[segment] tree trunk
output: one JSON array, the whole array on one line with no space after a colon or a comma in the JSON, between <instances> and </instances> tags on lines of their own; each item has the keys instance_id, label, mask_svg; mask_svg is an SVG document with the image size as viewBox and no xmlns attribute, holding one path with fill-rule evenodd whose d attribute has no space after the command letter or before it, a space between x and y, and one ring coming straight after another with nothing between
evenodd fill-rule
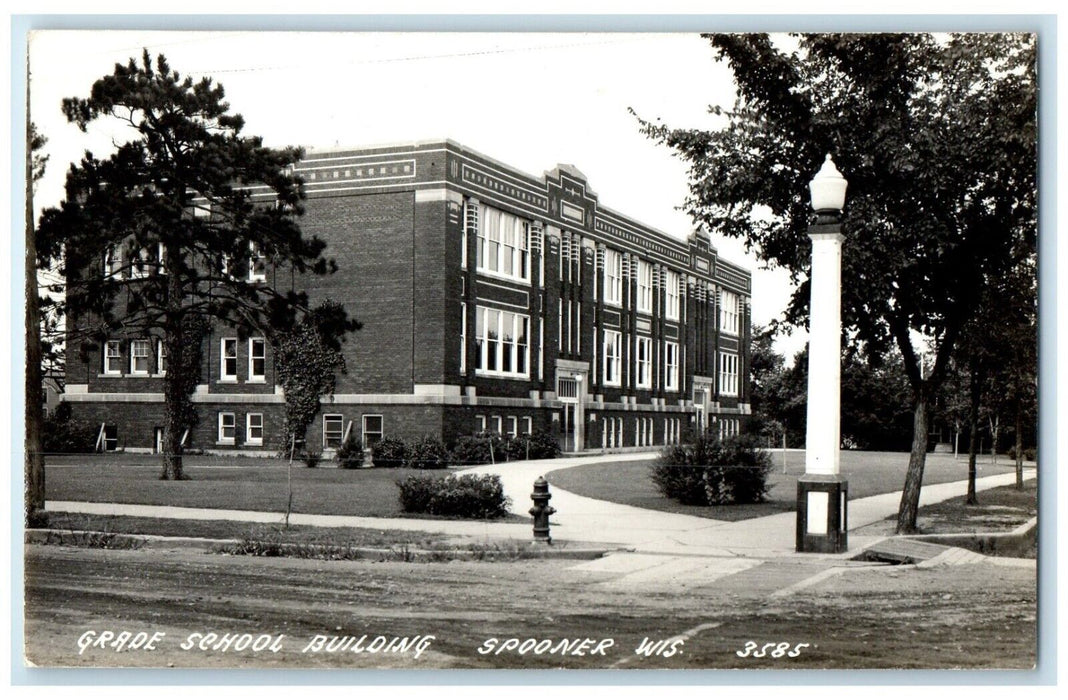
<instances>
[{"instance_id":1,"label":"tree trunk","mask_svg":"<svg viewBox=\"0 0 1068 700\"><path fill-rule=\"evenodd\" d=\"M900 505L896 530L898 534L907 534L916 532L916 526L920 494L926 457L928 428L927 400L921 390L917 395L914 411L914 429L911 453Z\"/></svg>"},{"instance_id":2,"label":"tree trunk","mask_svg":"<svg viewBox=\"0 0 1068 700\"><path fill-rule=\"evenodd\" d=\"M161 480L180 480L184 478L182 457L184 430L178 417L182 414L181 403L184 399L180 395L180 379L169 376L175 372L173 366L168 369L167 375L164 380L165 423L164 430L164 448L161 456L162 464ZM168 348L168 360L175 357Z\"/></svg>"},{"instance_id":3,"label":"tree trunk","mask_svg":"<svg viewBox=\"0 0 1068 700\"><path fill-rule=\"evenodd\" d=\"M1022 399L1017 394L1015 405L1015 485L1017 490L1023 490L1023 463L1022 428Z\"/></svg>"},{"instance_id":4,"label":"tree trunk","mask_svg":"<svg viewBox=\"0 0 1068 700\"><path fill-rule=\"evenodd\" d=\"M42 355L40 333L40 315L36 260L33 196L33 156L32 145L33 135L29 114L29 69L27 64L26 182L25 271L25 333L26 343L24 396L25 402L25 514L25 527L42 526L48 522L45 510L45 480L41 430L43 421L41 393L43 388L42 375Z\"/></svg>"},{"instance_id":5,"label":"tree trunk","mask_svg":"<svg viewBox=\"0 0 1068 700\"><path fill-rule=\"evenodd\" d=\"M976 485L977 471L976 463L977 459L980 393L978 388L982 385L978 377L977 370L973 367L970 374L969 409L969 445L967 494L965 500L965 505L977 505Z\"/></svg>"},{"instance_id":6,"label":"tree trunk","mask_svg":"<svg viewBox=\"0 0 1068 700\"><path fill-rule=\"evenodd\" d=\"M167 351L167 365L164 378L164 400L165 420L161 480L184 480L182 452L187 421L183 419L187 412L186 402L191 399L187 394L187 378L182 376L186 368L186 340L181 315L182 287L176 271L179 265L174 265L168 279L167 292L168 313L163 341Z\"/></svg>"}]
</instances>

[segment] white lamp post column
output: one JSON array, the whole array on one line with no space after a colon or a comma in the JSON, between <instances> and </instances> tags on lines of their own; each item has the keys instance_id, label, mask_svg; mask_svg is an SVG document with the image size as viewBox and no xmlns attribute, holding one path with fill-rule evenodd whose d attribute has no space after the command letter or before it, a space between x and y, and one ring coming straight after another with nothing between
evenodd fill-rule
<instances>
[{"instance_id":1,"label":"white lamp post column","mask_svg":"<svg viewBox=\"0 0 1068 700\"><path fill-rule=\"evenodd\" d=\"M847 482L841 478L839 464L840 429L841 317L841 262L843 237L840 216L847 184L828 155L821 169L810 184L813 206L817 214L817 222L808 229L812 244L810 320L805 473L798 481L796 550L800 552L841 552L847 549Z\"/></svg>"}]
</instances>

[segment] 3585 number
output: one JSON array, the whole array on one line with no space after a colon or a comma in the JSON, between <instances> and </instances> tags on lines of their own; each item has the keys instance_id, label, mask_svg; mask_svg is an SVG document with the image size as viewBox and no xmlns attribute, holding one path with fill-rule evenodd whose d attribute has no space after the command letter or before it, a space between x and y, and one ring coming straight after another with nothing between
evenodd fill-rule
<instances>
[{"instance_id":1,"label":"3585 number","mask_svg":"<svg viewBox=\"0 0 1068 700\"><path fill-rule=\"evenodd\" d=\"M788 657L795 658L801 655L803 649L811 647L809 643L792 644L788 642L777 642L766 643L762 645L754 641L748 641L742 650L735 651L737 656L743 658L761 658L765 657L776 658Z\"/></svg>"}]
</instances>

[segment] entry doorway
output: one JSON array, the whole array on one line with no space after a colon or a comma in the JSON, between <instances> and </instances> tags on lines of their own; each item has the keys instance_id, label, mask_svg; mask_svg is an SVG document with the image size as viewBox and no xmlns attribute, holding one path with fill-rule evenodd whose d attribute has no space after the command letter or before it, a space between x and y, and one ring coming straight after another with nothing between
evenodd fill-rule
<instances>
[{"instance_id":1,"label":"entry doorway","mask_svg":"<svg viewBox=\"0 0 1068 700\"><path fill-rule=\"evenodd\" d=\"M577 452L582 450L584 446L582 423L584 419L582 407L580 400L580 381L573 377L559 377L557 388L557 397L561 404L560 431L558 443L562 452Z\"/></svg>"}]
</instances>

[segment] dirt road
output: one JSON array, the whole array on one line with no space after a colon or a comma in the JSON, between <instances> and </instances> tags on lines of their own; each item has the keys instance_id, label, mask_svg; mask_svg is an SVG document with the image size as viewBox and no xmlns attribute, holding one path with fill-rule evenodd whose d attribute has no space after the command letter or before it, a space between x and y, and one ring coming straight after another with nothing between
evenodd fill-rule
<instances>
[{"instance_id":1,"label":"dirt road","mask_svg":"<svg viewBox=\"0 0 1068 700\"><path fill-rule=\"evenodd\" d=\"M622 584L618 573L566 560L537 560L502 563L335 562L257 558L154 550L120 551L29 545L26 558L26 613L27 657L35 664L48 666L438 668L1031 668L1036 658L1036 596L1034 568L997 566L986 563L928 569L851 567L787 596L771 590L812 576L805 559L760 563L710 581ZM121 632L127 632L123 650L116 649ZM141 649L128 649L139 638Z\"/></svg>"}]
</instances>

